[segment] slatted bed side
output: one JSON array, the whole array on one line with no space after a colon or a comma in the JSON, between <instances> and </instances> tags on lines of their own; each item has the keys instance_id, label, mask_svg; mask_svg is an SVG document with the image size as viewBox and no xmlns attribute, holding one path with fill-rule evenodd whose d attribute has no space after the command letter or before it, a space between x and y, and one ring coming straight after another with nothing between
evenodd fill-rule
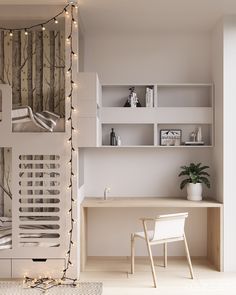
<instances>
[{"instance_id":1,"label":"slatted bed side","mask_svg":"<svg viewBox=\"0 0 236 295\"><path fill-rule=\"evenodd\" d=\"M68 161L67 150L60 149L51 142L49 148L41 148L40 152L30 152L13 149L14 177L14 187L15 191L13 203L13 248L23 257L28 256L29 250L32 257L64 257L66 244L65 237L67 218L66 210L68 195L67 187L68 179L68 174L65 165L66 161ZM46 149L48 151L41 152Z\"/></svg>"}]
</instances>

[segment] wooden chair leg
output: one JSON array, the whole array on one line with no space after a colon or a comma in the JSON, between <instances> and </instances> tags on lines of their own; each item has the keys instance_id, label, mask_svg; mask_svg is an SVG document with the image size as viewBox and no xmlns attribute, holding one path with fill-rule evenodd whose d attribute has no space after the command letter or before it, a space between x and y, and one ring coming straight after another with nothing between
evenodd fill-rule
<instances>
[{"instance_id":1,"label":"wooden chair leg","mask_svg":"<svg viewBox=\"0 0 236 295\"><path fill-rule=\"evenodd\" d=\"M135 241L135 237L134 234L131 234L131 274L134 274L134 254L135 256L134 252L135 248L134 249L135 243L134 245Z\"/></svg>"},{"instance_id":2,"label":"wooden chair leg","mask_svg":"<svg viewBox=\"0 0 236 295\"><path fill-rule=\"evenodd\" d=\"M145 237L147 248L150 260L152 273L154 285L155 288L157 288L157 282L155 270L153 258L150 244L147 232L146 224L143 220L143 225L144 229Z\"/></svg>"},{"instance_id":3,"label":"wooden chair leg","mask_svg":"<svg viewBox=\"0 0 236 295\"><path fill-rule=\"evenodd\" d=\"M164 243L164 267L167 267L167 243Z\"/></svg>"},{"instance_id":4,"label":"wooden chair leg","mask_svg":"<svg viewBox=\"0 0 236 295\"><path fill-rule=\"evenodd\" d=\"M184 235L184 242L186 254L187 259L190 273L192 280L194 277L193 270L190 256L187 242L185 234Z\"/></svg>"}]
</instances>

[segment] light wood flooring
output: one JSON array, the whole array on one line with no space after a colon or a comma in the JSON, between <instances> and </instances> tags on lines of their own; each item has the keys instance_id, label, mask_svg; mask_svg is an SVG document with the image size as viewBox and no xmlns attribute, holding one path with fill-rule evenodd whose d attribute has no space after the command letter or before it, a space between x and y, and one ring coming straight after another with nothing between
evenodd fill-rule
<instances>
[{"instance_id":1,"label":"light wood flooring","mask_svg":"<svg viewBox=\"0 0 236 295\"><path fill-rule=\"evenodd\" d=\"M153 284L150 266L147 258L136 258L135 272L132 276L130 273L130 262L129 258L101 258L95 257L88 259L85 271L81 273L80 281L96 281L103 282L103 295L147 295L151 294L166 295L236 295L236 273L226 273L217 271L204 259L192 259L195 279L191 281L186 259L181 258L169 259L167 268L163 268L163 261L160 259L155 259L158 284L157 289L153 288Z\"/></svg>"}]
</instances>

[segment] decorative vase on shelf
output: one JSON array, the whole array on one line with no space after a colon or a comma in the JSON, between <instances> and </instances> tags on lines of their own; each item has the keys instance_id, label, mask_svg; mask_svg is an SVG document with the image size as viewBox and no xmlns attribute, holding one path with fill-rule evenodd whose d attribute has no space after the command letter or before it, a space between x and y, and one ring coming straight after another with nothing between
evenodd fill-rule
<instances>
[{"instance_id":1,"label":"decorative vase on shelf","mask_svg":"<svg viewBox=\"0 0 236 295\"><path fill-rule=\"evenodd\" d=\"M187 186L187 199L191 201L201 201L202 199L202 183L188 183Z\"/></svg>"},{"instance_id":2,"label":"decorative vase on shelf","mask_svg":"<svg viewBox=\"0 0 236 295\"><path fill-rule=\"evenodd\" d=\"M202 142L202 132L201 127L198 127L197 132L197 142Z\"/></svg>"},{"instance_id":3,"label":"decorative vase on shelf","mask_svg":"<svg viewBox=\"0 0 236 295\"><path fill-rule=\"evenodd\" d=\"M116 135L114 131L114 128L111 128L110 139L110 145L112 146L116 146L117 145L116 142Z\"/></svg>"}]
</instances>

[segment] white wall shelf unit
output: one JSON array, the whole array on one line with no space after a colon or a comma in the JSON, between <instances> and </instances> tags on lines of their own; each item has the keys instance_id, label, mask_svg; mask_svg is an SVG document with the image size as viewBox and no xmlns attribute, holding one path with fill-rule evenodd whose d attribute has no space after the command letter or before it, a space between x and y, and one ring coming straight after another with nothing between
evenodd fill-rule
<instances>
[{"instance_id":1,"label":"white wall shelf unit","mask_svg":"<svg viewBox=\"0 0 236 295\"><path fill-rule=\"evenodd\" d=\"M115 129L115 133L120 136L122 145L118 147L160 147L160 129L182 129L182 138L181 145L176 147L200 148L205 147L210 147L214 145L214 89L213 84L209 83L173 84L159 84L151 83L132 85L100 85L96 74L90 73L81 73L83 83L83 88L79 94L79 120L80 126L79 147L105 147L109 146L109 135L112 127ZM190 133L194 131L201 126L204 145L194 146L195 145L185 146L183 142L190 141ZM129 88L133 86L142 106L135 108L123 107L129 95ZM145 107L145 95L147 87L153 89L153 107ZM117 148L117 146L112 146L112 148Z\"/></svg>"}]
</instances>

